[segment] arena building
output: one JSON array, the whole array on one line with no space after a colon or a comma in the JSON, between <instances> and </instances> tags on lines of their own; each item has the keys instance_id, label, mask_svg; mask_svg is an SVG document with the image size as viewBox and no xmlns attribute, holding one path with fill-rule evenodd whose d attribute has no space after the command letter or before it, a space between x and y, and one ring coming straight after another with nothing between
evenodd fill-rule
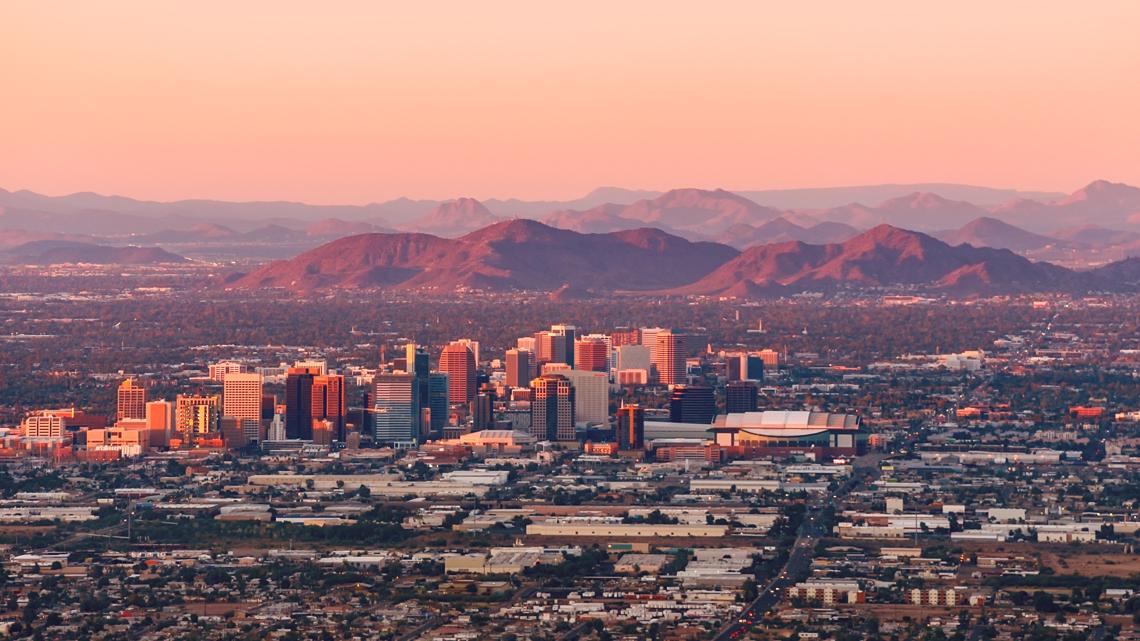
<instances>
[{"instance_id":1,"label":"arena building","mask_svg":"<svg viewBox=\"0 0 1140 641\"><path fill-rule=\"evenodd\" d=\"M715 441L729 458L744 458L802 453L820 456L841 456L861 454L866 450L867 436L857 415L809 411L761 411L721 415L709 429L715 436Z\"/></svg>"}]
</instances>

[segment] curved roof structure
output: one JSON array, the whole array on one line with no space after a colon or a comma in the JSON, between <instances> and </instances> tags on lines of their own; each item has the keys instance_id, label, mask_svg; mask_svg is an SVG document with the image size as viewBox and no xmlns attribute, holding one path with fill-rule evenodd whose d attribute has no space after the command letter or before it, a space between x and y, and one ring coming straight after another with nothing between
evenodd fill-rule
<instances>
[{"instance_id":1,"label":"curved roof structure","mask_svg":"<svg viewBox=\"0 0 1140 641\"><path fill-rule=\"evenodd\" d=\"M806 436L826 430L846 430L857 431L861 428L858 415L830 413L828 412L771 410L765 411L727 414L723 418L723 423L718 420L716 428L740 429L755 434L769 436Z\"/></svg>"}]
</instances>

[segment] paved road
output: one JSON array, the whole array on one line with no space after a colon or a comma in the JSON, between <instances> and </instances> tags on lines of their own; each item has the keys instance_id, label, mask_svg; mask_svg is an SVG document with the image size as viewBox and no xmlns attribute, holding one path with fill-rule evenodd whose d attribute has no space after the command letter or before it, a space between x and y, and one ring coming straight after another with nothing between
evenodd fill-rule
<instances>
[{"instance_id":1,"label":"paved road","mask_svg":"<svg viewBox=\"0 0 1140 641\"><path fill-rule=\"evenodd\" d=\"M580 623L568 630L560 637L561 641L569 641L584 632L592 622L592 620L588 620Z\"/></svg>"},{"instance_id":2,"label":"paved road","mask_svg":"<svg viewBox=\"0 0 1140 641\"><path fill-rule=\"evenodd\" d=\"M816 545L819 540L829 534L823 518L823 512L832 502L827 505L822 504L814 506L806 512L785 565L777 576L761 588L757 598L735 619L727 623L715 637L713 641L734 641L744 635L752 625L781 600L786 589L808 576ZM856 479L870 471L872 481L879 476L878 464L884 457L880 455L869 455L855 461L855 473L834 494L834 499L844 496L861 484Z\"/></svg>"},{"instance_id":3,"label":"paved road","mask_svg":"<svg viewBox=\"0 0 1140 641\"><path fill-rule=\"evenodd\" d=\"M412 641L438 625L440 621L437 617L432 616L422 624L410 631L397 637L397 641Z\"/></svg>"},{"instance_id":4,"label":"paved road","mask_svg":"<svg viewBox=\"0 0 1140 641\"><path fill-rule=\"evenodd\" d=\"M93 531L87 531L77 532L62 540L55 545L61 546L70 545L78 542L83 539L92 537L103 538L127 538L119 535L125 535L128 525L124 522Z\"/></svg>"},{"instance_id":5,"label":"paved road","mask_svg":"<svg viewBox=\"0 0 1140 641\"><path fill-rule=\"evenodd\" d=\"M761 589L756 599L734 620L728 623L715 637L713 641L731 641L737 639L751 627L753 623L780 601L785 590L807 576L814 553L816 542L828 533L822 523L822 508L818 507L807 512L787 560L780 573Z\"/></svg>"}]
</instances>

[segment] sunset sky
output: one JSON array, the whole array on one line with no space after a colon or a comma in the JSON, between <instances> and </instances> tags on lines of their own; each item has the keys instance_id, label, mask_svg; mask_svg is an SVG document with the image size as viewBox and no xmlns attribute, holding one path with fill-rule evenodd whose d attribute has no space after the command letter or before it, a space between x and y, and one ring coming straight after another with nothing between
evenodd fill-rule
<instances>
[{"instance_id":1,"label":"sunset sky","mask_svg":"<svg viewBox=\"0 0 1140 641\"><path fill-rule=\"evenodd\" d=\"M0 187L52 194L91 191L165 200L201 197L235 200L284 199L321 203L362 203L404 196L420 198L477 197L570 198L603 184L656 190L685 186L754 189L932 181L1068 191L1097 178L1140 184L1140 6L1135 0L1084 2L999 1L741 2L584 1L568 2L157 2L153 0L82 2L25 1L0 4Z\"/></svg>"}]
</instances>

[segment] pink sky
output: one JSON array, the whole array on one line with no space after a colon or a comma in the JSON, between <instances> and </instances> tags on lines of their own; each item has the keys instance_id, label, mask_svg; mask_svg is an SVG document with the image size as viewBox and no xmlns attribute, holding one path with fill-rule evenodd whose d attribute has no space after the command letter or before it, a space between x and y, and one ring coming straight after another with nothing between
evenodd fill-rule
<instances>
[{"instance_id":1,"label":"pink sky","mask_svg":"<svg viewBox=\"0 0 1140 641\"><path fill-rule=\"evenodd\" d=\"M401 196L567 198L603 184L652 189L688 186L748 189L932 181L1068 191L1098 177L1140 184L1140 2L1129 0L1088 2L992 1L680 2L640 1L514 2L49 1L27 0L0 4L0 187L56 194L85 190L147 198L287 199L326 203L361 203Z\"/></svg>"}]
</instances>

